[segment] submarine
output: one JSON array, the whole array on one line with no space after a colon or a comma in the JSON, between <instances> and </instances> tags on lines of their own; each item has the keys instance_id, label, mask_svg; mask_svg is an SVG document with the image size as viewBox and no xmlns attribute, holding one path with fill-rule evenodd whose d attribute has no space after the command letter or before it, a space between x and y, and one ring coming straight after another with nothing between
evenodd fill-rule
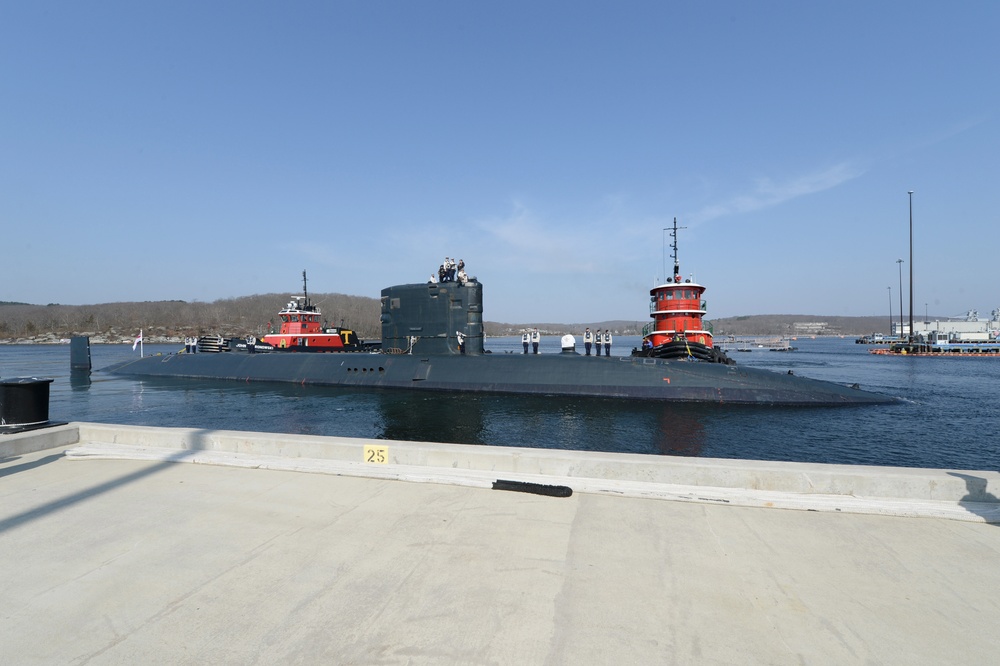
<instances>
[{"instance_id":1,"label":"submarine","mask_svg":"<svg viewBox=\"0 0 1000 666\"><path fill-rule=\"evenodd\" d=\"M232 344L228 351L152 355L117 363L102 371L125 376L292 383L301 385L394 390L572 396L741 405L821 406L896 403L896 398L841 384L740 366L731 362L706 361L695 356L667 357L639 353L618 357L592 357L575 352L575 345L565 342L561 353L529 354L493 354L484 349L483 286L475 277L460 280L396 285L381 290L381 345L359 345L342 350L312 349L305 342L256 354Z\"/></svg>"}]
</instances>

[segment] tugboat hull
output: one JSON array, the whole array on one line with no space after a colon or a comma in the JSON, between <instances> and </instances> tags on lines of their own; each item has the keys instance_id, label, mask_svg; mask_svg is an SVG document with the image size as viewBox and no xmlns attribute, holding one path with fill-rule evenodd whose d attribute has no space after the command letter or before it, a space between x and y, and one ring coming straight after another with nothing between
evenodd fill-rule
<instances>
[{"instance_id":1,"label":"tugboat hull","mask_svg":"<svg viewBox=\"0 0 1000 666\"><path fill-rule=\"evenodd\" d=\"M690 358L702 361L730 364L736 364L725 353L716 348L697 343L690 343L684 340L676 340L648 349L634 352L634 356L641 356L665 359L685 359Z\"/></svg>"}]
</instances>

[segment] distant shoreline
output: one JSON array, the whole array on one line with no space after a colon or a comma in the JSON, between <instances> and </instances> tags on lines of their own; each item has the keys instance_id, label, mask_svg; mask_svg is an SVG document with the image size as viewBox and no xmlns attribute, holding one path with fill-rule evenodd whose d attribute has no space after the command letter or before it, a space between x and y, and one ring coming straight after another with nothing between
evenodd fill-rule
<instances>
[{"instance_id":1,"label":"distant shoreline","mask_svg":"<svg viewBox=\"0 0 1000 666\"><path fill-rule=\"evenodd\" d=\"M89 335L94 343L131 342L141 329L147 342L182 343L185 337L220 333L225 337L261 336L273 327L277 313L288 299L284 294L267 294L215 301L211 303L171 301L70 306L54 304L46 306L7 304L0 306L0 345L22 341L26 344L56 344L75 335ZM857 336L890 333L888 316L842 316L803 314L767 314L705 319L716 337L755 335L779 336L834 335ZM315 294L331 324L353 329L362 339L374 340L381 336L380 302L376 299L335 294ZM542 321L517 323L484 321L484 333L488 336L520 335L525 329L537 328L544 335L583 334L585 328L611 330L614 335L639 335L650 319L646 318L559 323Z\"/></svg>"},{"instance_id":2,"label":"distant shoreline","mask_svg":"<svg viewBox=\"0 0 1000 666\"><path fill-rule=\"evenodd\" d=\"M57 338L47 335L40 335L29 338L0 338L0 347L7 346L24 346L33 345L66 346L70 344L70 338ZM792 340L799 339L855 338L863 334L811 334L792 336L788 336L776 333L749 335L733 334L732 337L740 338L749 337L772 337ZM158 336L144 336L143 343L147 345L184 345L184 337ZM130 338L114 339L108 339L103 336L90 336L90 345L120 345L131 346L135 340ZM520 334L514 333L498 335L485 335L485 339L517 338ZM716 344L721 344L726 342L730 335L716 335ZM622 333L619 337L640 337L639 333ZM549 337L568 334L563 333L549 332ZM579 337L580 333L573 331L568 333ZM241 337L239 336L225 336L229 337Z\"/></svg>"}]
</instances>

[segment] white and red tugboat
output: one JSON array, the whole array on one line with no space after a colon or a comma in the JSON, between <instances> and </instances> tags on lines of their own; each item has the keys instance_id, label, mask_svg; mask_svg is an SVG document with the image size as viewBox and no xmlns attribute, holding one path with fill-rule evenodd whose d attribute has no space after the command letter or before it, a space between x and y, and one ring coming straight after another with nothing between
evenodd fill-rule
<instances>
[{"instance_id":1,"label":"white and red tugboat","mask_svg":"<svg viewBox=\"0 0 1000 666\"><path fill-rule=\"evenodd\" d=\"M677 221L674 217L672 235L673 277L667 278L665 283L659 285L650 290L650 316L654 320L644 327L642 349L633 351L633 355L675 359L688 359L731 364L735 363L725 353L713 346L713 333L705 327L703 319L707 311L702 296L706 288L690 279L684 280L680 273L677 250Z\"/></svg>"},{"instance_id":2,"label":"white and red tugboat","mask_svg":"<svg viewBox=\"0 0 1000 666\"><path fill-rule=\"evenodd\" d=\"M326 327L321 321L322 315L318 307L312 304L308 296L305 270L303 272L303 295L294 297L278 314L280 324L278 333L269 333L262 337L265 348L271 347L276 351L325 352L361 351L365 347L354 331L339 327Z\"/></svg>"}]
</instances>

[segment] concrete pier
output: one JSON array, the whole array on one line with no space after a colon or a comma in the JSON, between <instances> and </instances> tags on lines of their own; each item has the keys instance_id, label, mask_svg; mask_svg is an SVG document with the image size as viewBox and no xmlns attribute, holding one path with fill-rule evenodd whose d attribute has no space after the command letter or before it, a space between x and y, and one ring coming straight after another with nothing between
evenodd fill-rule
<instances>
[{"instance_id":1,"label":"concrete pier","mask_svg":"<svg viewBox=\"0 0 1000 666\"><path fill-rule=\"evenodd\" d=\"M0 599L0 652L9 663L552 663L893 663L992 662L999 650L1000 473L980 471L926 470L717 460L76 423L0 438L0 561L5 562ZM572 487L570 498L491 489L498 479Z\"/></svg>"}]
</instances>

